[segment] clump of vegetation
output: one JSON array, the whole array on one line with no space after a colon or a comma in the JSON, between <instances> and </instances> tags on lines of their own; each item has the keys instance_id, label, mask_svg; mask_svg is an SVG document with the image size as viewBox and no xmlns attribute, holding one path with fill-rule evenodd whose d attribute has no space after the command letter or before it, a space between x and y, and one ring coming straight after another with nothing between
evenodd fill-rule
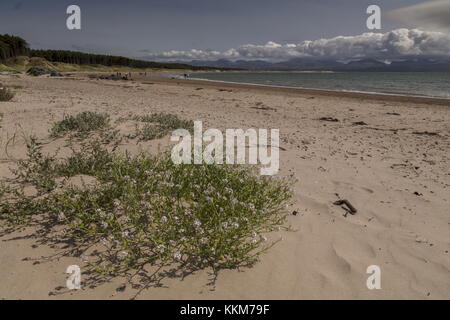
<instances>
[{"instance_id":1,"label":"clump of vegetation","mask_svg":"<svg viewBox=\"0 0 450 320\"><path fill-rule=\"evenodd\" d=\"M101 140L95 140L86 142L81 144L80 150L73 149L70 156L62 160L58 161L56 155L45 155L42 151L42 144L39 143L36 138L32 136L27 143L27 159L18 162L18 169L13 171L16 175L19 181L32 184L41 194L47 192L54 190L57 186L56 178L60 177L69 178L79 174L96 176L101 174L101 170L107 170L112 160L112 155L104 146Z\"/></svg>"},{"instance_id":2,"label":"clump of vegetation","mask_svg":"<svg viewBox=\"0 0 450 320\"><path fill-rule=\"evenodd\" d=\"M253 265L261 254L273 244L267 241L265 234L285 226L285 216L283 210L291 197L291 180L259 176L256 170L246 167L226 165L174 165L168 153L155 157L143 154L134 157L110 151L95 141L89 143L79 151L75 151L66 159L57 160L55 156L44 156L41 145L33 138L28 144L29 158L16 171L18 186L0 187L0 219L16 225L29 223L39 216L39 222L45 221L45 229L59 229L57 239L46 235L46 242L60 243L64 242L76 247L79 253L95 245L96 250L87 254L91 272L96 274L117 275L132 270L141 270L146 266L177 266L182 270L212 268L216 273L219 269ZM89 175L99 183L92 186L60 186L57 192L51 191L57 184L57 177L70 178L80 174ZM22 188L28 183L40 188L42 181L49 190L37 196L26 196Z\"/></svg>"},{"instance_id":3,"label":"clump of vegetation","mask_svg":"<svg viewBox=\"0 0 450 320\"><path fill-rule=\"evenodd\" d=\"M18 169L13 171L19 180L34 185L39 189L43 189L48 191L53 189L56 185L54 180L55 174L54 169L55 157L51 156L45 156L42 152L42 146L33 135L27 142L27 154L28 158L25 160L18 161Z\"/></svg>"},{"instance_id":4,"label":"clump of vegetation","mask_svg":"<svg viewBox=\"0 0 450 320\"><path fill-rule=\"evenodd\" d=\"M173 131L179 129L185 129L191 132L193 131L194 125L193 121L189 120L183 120L172 114L158 113L153 113L155 114L140 116L135 116L133 120L142 122L145 124L141 127L137 126L136 129L136 135L140 140L145 141L161 138L169 134Z\"/></svg>"},{"instance_id":5,"label":"clump of vegetation","mask_svg":"<svg viewBox=\"0 0 450 320\"><path fill-rule=\"evenodd\" d=\"M3 88L0 84L0 101L2 101L4 102L12 100L14 96L14 92L9 89L10 88L4 87Z\"/></svg>"},{"instance_id":6,"label":"clump of vegetation","mask_svg":"<svg viewBox=\"0 0 450 320\"><path fill-rule=\"evenodd\" d=\"M51 136L56 137L62 136L68 133L72 133L78 136L84 136L93 131L104 129L108 127L110 122L109 115L102 113L87 111L78 114L74 116L73 115L65 116L64 119L55 123L54 124L51 130Z\"/></svg>"}]
</instances>

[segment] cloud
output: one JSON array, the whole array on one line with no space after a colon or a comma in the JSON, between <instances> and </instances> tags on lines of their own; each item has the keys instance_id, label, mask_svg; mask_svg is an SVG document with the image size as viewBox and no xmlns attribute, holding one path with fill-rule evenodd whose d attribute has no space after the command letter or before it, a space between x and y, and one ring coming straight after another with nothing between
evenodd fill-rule
<instances>
[{"instance_id":1,"label":"cloud","mask_svg":"<svg viewBox=\"0 0 450 320\"><path fill-rule=\"evenodd\" d=\"M402 22L409 26L422 28L431 30L448 32L450 29L450 0L431 0L423 3L394 10L389 12L387 16Z\"/></svg>"},{"instance_id":2,"label":"cloud","mask_svg":"<svg viewBox=\"0 0 450 320\"><path fill-rule=\"evenodd\" d=\"M327 58L338 60L344 60L365 58L392 59L410 55L417 56L450 56L450 36L444 33L431 31L424 31L416 29L399 29L384 33L366 33L355 36L340 36L329 39L322 39L311 41L307 41L297 44L280 44L273 42L269 42L264 45L247 44L234 49L230 49L225 51L201 50L194 49L186 51L173 50L161 53L149 53L147 57L154 60L167 61L216 60L220 59L237 60L246 60L283 61L295 58L304 57Z\"/></svg>"}]
</instances>

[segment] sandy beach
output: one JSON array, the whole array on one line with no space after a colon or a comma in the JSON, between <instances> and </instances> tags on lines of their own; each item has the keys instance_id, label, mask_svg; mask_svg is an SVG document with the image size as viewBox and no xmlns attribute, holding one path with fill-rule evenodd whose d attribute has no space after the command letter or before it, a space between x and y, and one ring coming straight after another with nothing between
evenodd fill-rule
<instances>
[{"instance_id":1,"label":"sandy beach","mask_svg":"<svg viewBox=\"0 0 450 320\"><path fill-rule=\"evenodd\" d=\"M0 74L0 83L15 87L16 96L9 102L0 102L0 111L3 115L0 125L0 180L6 182L13 178L11 171L18 161L26 157L25 137L33 134L44 142L46 152L53 152L64 147L65 139L49 139L49 131L53 122L62 119L64 115L88 111L107 112L114 121L132 114L141 115L158 112L175 114L184 119L203 121L204 126L224 130L228 128L280 128L280 177L294 173L298 180L294 189L294 204L285 211L298 213L287 218L294 231L282 231L271 234L271 239L283 239L267 252L253 268L221 271L214 285L210 285L211 275L208 270L198 271L183 278L166 276L159 284L140 291L130 286L125 277L119 277L97 287L68 291L55 289L66 285L66 267L77 263L83 270L83 261L78 257L61 255L62 249L45 246L33 226L7 233L2 229L0 240L0 299L178 299L450 299L450 100L346 93L313 90L260 87L189 80L142 78L135 76L133 81L96 80L80 74L59 78L33 77L22 74ZM120 149L136 153L142 151L154 154L170 145L169 137L143 143L129 139L122 140ZM381 290L369 290L366 285L367 267L377 265L381 270ZM339 199L347 199L358 211L354 216L333 203ZM116 128L124 136L134 129L133 123L117 121Z\"/></svg>"}]
</instances>

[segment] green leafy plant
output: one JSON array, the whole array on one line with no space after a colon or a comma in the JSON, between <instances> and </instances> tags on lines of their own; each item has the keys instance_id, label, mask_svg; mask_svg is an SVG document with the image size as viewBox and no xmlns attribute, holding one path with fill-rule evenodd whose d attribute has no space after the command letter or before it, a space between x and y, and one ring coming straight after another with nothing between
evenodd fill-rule
<instances>
[{"instance_id":1,"label":"green leafy plant","mask_svg":"<svg viewBox=\"0 0 450 320\"><path fill-rule=\"evenodd\" d=\"M136 128L136 136L141 140L146 141L161 138L165 136L173 131L177 129L184 129L188 130L192 132L194 125L193 121L189 120L184 120L180 119L175 115L171 114L159 113L153 113L155 114L140 116L135 116L133 120L145 123L142 127L138 126Z\"/></svg>"},{"instance_id":2,"label":"green leafy plant","mask_svg":"<svg viewBox=\"0 0 450 320\"><path fill-rule=\"evenodd\" d=\"M18 161L18 168L14 171L19 181L30 183L37 188L48 191L54 189L56 183L54 179L55 175L54 167L55 165L55 157L44 155L42 151L42 145L38 142L36 137L32 136L27 140L27 154L28 158L25 160Z\"/></svg>"},{"instance_id":3,"label":"green leafy plant","mask_svg":"<svg viewBox=\"0 0 450 320\"><path fill-rule=\"evenodd\" d=\"M156 274L164 274L164 268L176 269L183 273L208 268L213 269L215 276L220 269L250 266L256 263L260 255L277 242L268 240L270 232L287 229L285 208L291 199L293 178L280 179L260 176L256 167L227 165L177 165L172 162L169 152L154 156L143 153L134 156L116 151L119 140L117 131L110 130L108 115L86 112L74 116L70 116L55 124L52 130L54 137L70 133L83 136L88 139L70 141L70 152L61 157L57 154L48 154L43 150L44 145L32 136L27 141L27 159L18 162L15 179L11 182L0 184L0 223L14 227L30 225L41 226L37 233L42 243L54 247L61 245L73 255L83 255L87 264L86 270L95 286L102 279L131 273L148 276L143 270L148 267L160 270L153 276L152 281L159 281ZM132 118L152 128L149 132L140 133L140 139L152 139L166 135L172 130L182 128L193 131L193 123L168 114L154 114ZM100 128L108 129L97 135L87 134ZM28 187L33 187L39 192L30 194ZM86 177L95 183L84 183Z\"/></svg>"},{"instance_id":4,"label":"green leafy plant","mask_svg":"<svg viewBox=\"0 0 450 320\"><path fill-rule=\"evenodd\" d=\"M110 122L109 115L95 112L87 111L78 114L74 116L73 115L65 116L64 119L55 123L54 124L51 130L51 136L56 137L62 136L68 133L73 133L78 136L84 136L89 133L98 130L104 129L108 127Z\"/></svg>"},{"instance_id":5,"label":"green leafy plant","mask_svg":"<svg viewBox=\"0 0 450 320\"><path fill-rule=\"evenodd\" d=\"M27 196L19 189L7 188L0 191L0 219L14 223L31 221L37 216L49 226L62 226L65 232L59 236L79 248L96 246L97 250L89 258L90 270L96 274L116 275L149 265L177 265L182 269L195 269L212 268L216 273L219 269L253 265L261 254L274 243L267 241L266 234L284 227L286 215L282 212L291 197L291 179L279 179L259 176L256 170L246 167L226 165L174 165L168 153L155 157L143 154L134 157L109 151L94 141L89 147L73 153L64 159L58 160L53 156L44 156L39 143L33 137L28 144L29 159L20 166L18 177L21 186L28 182L35 186L54 187L56 177L72 177L79 174L90 175L100 183L93 185L61 186L58 192L47 192L37 197Z\"/></svg>"}]
</instances>

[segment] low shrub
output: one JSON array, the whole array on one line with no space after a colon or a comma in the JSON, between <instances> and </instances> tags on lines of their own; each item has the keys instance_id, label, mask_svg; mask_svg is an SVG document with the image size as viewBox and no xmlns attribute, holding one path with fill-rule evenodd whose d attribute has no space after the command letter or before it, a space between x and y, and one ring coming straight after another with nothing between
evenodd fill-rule
<instances>
[{"instance_id":1,"label":"low shrub","mask_svg":"<svg viewBox=\"0 0 450 320\"><path fill-rule=\"evenodd\" d=\"M141 140L146 141L161 138L169 134L173 131L179 129L184 129L188 130L192 132L194 125L193 121L189 120L184 120L180 119L175 115L171 114L159 113L153 113L155 114L140 116L136 116L132 119L145 123L142 127L137 126L136 132L136 136Z\"/></svg>"},{"instance_id":2,"label":"low shrub","mask_svg":"<svg viewBox=\"0 0 450 320\"><path fill-rule=\"evenodd\" d=\"M4 87L0 87L0 101L4 102L9 101L13 99L15 95L13 91L12 91L8 88Z\"/></svg>"},{"instance_id":3,"label":"low shrub","mask_svg":"<svg viewBox=\"0 0 450 320\"><path fill-rule=\"evenodd\" d=\"M267 241L265 234L284 227L286 218L283 211L291 196L291 179L279 179L259 176L256 170L246 167L226 165L174 165L168 154L153 157L143 153L134 157L109 151L94 142L90 147L73 153L68 158L57 160L55 156L44 156L40 146L34 138L29 140L29 157L20 167L17 173L18 182L22 186L27 183L37 186L49 187L47 192L38 196L28 196L19 188L8 187L0 190L0 219L12 224L25 223L38 216L41 221L47 221L46 228L57 226L64 228L60 236L78 248L96 246L97 250L89 259L91 270L96 273L116 275L131 269L139 269L146 265L177 265L181 268L192 269L212 268L216 271L221 269L253 265L258 259L259 255L274 244ZM79 174L89 175L99 182L93 186L61 186L57 192L49 190L55 187L57 177L72 177Z\"/></svg>"},{"instance_id":4,"label":"low shrub","mask_svg":"<svg viewBox=\"0 0 450 320\"><path fill-rule=\"evenodd\" d=\"M51 136L58 137L64 135L68 133L74 133L75 135L82 136L94 131L103 129L109 126L110 120L109 115L95 112L87 111L78 114L74 116L73 115L65 116L64 119L53 124L51 131Z\"/></svg>"}]
</instances>

